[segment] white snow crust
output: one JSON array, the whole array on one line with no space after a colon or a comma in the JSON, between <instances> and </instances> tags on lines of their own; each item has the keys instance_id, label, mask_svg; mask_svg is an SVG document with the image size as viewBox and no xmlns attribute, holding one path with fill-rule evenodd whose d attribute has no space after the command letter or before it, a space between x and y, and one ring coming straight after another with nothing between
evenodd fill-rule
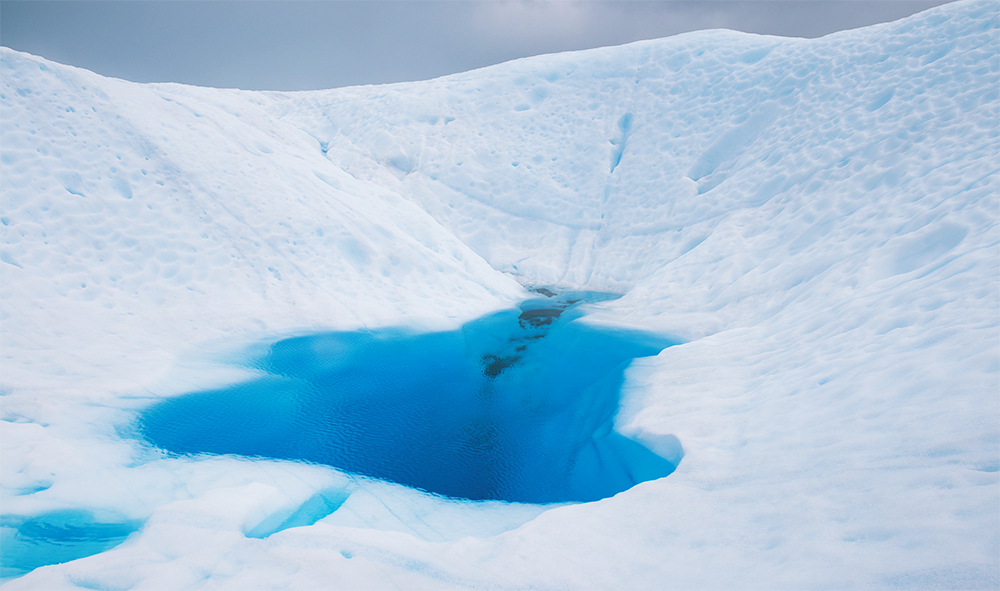
<instances>
[{"instance_id":1,"label":"white snow crust","mask_svg":"<svg viewBox=\"0 0 1000 591\"><path fill-rule=\"evenodd\" d=\"M952 3L899 21L807 41L710 30L604 49L535 57L424 82L294 93L256 92L126 82L0 48L0 125L2 388L2 513L32 515L64 508L110 511L146 524L118 548L6 581L10 589L605 588L609 589L998 588L1000 583L1000 12L993 0ZM170 458L157 455L127 434L134 411L160 398L238 379L225 361L255 342L317 330L394 326L447 330L528 296L522 284L621 292L623 298L591 306L588 322L657 330L685 341L630 367L617 429L666 455L685 454L676 473L598 502L551 507L449 500L311 465L226 457ZM244 535L273 515L287 514L320 490L348 489L348 502L327 518L260 539Z\"/></svg>"}]
</instances>

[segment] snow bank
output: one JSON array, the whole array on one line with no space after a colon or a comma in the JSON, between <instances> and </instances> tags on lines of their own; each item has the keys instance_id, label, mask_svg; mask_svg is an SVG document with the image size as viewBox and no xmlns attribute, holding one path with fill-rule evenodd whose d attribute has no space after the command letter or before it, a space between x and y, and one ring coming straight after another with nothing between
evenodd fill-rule
<instances>
[{"instance_id":1,"label":"snow bank","mask_svg":"<svg viewBox=\"0 0 1000 591\"><path fill-rule=\"evenodd\" d=\"M619 47L533 58L425 82L296 93L261 93L123 82L3 49L0 100L2 221L3 513L26 516L67 509L111 511L146 524L115 550L14 578L9 588L522 587L567 588L994 588L1000 584L1000 240L998 190L1000 51L997 4L976 0L948 5L896 22L806 41L711 30ZM617 429L668 455L681 443L686 455L675 473L598 502L555 507L460 503L391 485L358 481L324 467L231 458L163 459L127 437L133 411L160 397L237 379L218 362L250 342L313 330L402 325L446 330L526 296L517 282L626 293L623 298L593 306L589 322L654 329L687 341L631 367ZM351 491L342 507L319 522L258 539L245 534L329 489Z\"/></svg>"}]
</instances>

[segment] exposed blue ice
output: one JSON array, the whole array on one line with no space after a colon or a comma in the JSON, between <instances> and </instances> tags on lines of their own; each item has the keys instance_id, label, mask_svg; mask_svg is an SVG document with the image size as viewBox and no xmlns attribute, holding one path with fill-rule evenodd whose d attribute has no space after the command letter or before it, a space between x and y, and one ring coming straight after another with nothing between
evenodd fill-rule
<instances>
[{"instance_id":1,"label":"exposed blue ice","mask_svg":"<svg viewBox=\"0 0 1000 591\"><path fill-rule=\"evenodd\" d=\"M303 503L287 512L280 511L271 515L251 530L245 533L247 537L256 538L265 538L277 532L294 527L298 527L310 525L332 513L341 506L348 497L348 493L341 489L328 489L316 493Z\"/></svg>"},{"instance_id":2,"label":"exposed blue ice","mask_svg":"<svg viewBox=\"0 0 1000 591\"><path fill-rule=\"evenodd\" d=\"M456 331L420 334L396 330L325 333L282 340L271 345L265 357L252 361L266 376L219 390L198 392L164 401L144 411L138 424L142 435L159 448L180 454L233 454L315 462L457 498L538 503L599 500L627 489L636 483L669 475L676 466L612 429L625 369L633 358L654 355L672 343L665 338L638 332L600 329L572 320L579 312L571 309L579 298L596 294L572 294L524 302L519 309L499 312L473 321ZM336 508L340 501L325 499L309 514L318 519Z\"/></svg>"}]
</instances>

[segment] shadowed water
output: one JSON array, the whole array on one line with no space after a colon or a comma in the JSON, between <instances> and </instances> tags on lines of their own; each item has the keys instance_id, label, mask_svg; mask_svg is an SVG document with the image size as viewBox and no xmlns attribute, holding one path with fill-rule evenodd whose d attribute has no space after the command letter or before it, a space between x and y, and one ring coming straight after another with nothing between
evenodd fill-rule
<instances>
[{"instance_id":1,"label":"shadowed water","mask_svg":"<svg viewBox=\"0 0 1000 591\"><path fill-rule=\"evenodd\" d=\"M667 476L676 466L612 429L625 369L633 358L654 355L673 342L650 334L601 329L572 321L579 297L600 298L600 294L551 295L471 322L457 331L422 334L393 330L324 333L281 340L270 346L266 355L250 363L264 372L260 378L218 390L198 392L162 401L141 413L138 430L151 444L178 454L235 454L319 463L453 497L539 503L595 500L616 494L642 481Z\"/></svg>"}]
</instances>

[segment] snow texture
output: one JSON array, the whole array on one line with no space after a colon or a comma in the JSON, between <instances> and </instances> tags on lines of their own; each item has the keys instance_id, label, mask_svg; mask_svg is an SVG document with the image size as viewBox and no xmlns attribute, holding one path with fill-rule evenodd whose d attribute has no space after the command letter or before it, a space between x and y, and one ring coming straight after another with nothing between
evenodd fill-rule
<instances>
[{"instance_id":1,"label":"snow texture","mask_svg":"<svg viewBox=\"0 0 1000 591\"><path fill-rule=\"evenodd\" d=\"M119 81L3 48L0 52L0 137L2 352L2 511L8 523L47 523L56 515L113 515L142 527L114 549L7 580L9 589L480 588L997 588L1000 584L1000 39L997 2L980 0L945 5L900 21L807 41L709 30L611 48L536 57L424 82L295 93L253 92ZM413 330L449 330L529 297L521 284L616 292L625 297L591 306L586 323L653 330L683 342L629 367L615 429L669 458L684 457L675 473L592 503L551 505L457 501L315 465L224 456L168 457L139 442L130 430L138 411L171 396L249 379L226 362L259 342L309 333L400 326Z\"/></svg>"}]
</instances>

